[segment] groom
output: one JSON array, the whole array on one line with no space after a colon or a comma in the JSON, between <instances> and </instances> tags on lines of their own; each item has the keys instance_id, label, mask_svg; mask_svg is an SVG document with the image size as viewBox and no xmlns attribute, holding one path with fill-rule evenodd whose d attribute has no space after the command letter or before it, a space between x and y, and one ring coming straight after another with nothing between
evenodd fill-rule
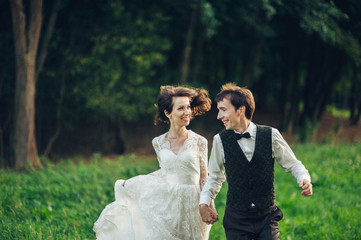
<instances>
[{"instance_id":1,"label":"groom","mask_svg":"<svg viewBox=\"0 0 361 240\"><path fill-rule=\"evenodd\" d=\"M296 157L277 129L266 126L258 125L252 122L255 105L253 94L248 89L239 87L232 83L222 85L222 90L216 97L217 107L219 111L217 118L223 122L225 130L214 136L208 169L209 173L208 180L201 192L199 209L203 221L210 224L218 220L218 216L214 208L210 207L210 202L214 199L220 190L222 184L225 180L225 172L227 175L228 189L226 207L223 223L227 240L250 239L279 239L278 222L283 218L283 212L275 205L274 176L274 159L278 162L286 172L291 172L296 179L299 186L302 190L301 195L306 196L312 196L312 186L309 173L304 166Z\"/></svg>"}]
</instances>

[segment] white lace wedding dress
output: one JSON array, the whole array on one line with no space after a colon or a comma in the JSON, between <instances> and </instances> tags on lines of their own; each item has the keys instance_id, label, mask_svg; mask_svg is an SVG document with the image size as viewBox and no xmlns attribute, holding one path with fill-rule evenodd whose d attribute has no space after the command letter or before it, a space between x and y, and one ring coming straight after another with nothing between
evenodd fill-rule
<instances>
[{"instance_id":1,"label":"white lace wedding dress","mask_svg":"<svg viewBox=\"0 0 361 240\"><path fill-rule=\"evenodd\" d=\"M160 169L157 171L147 175L140 175L127 180L124 187L122 185L125 180L118 180L115 184L115 202L112 203L105 207L93 228L96 233L97 239L106 240L113 240L117 239L128 240L201 240L208 239L210 226L202 222L199 212L199 199L200 191L205 182L207 175L207 140L203 137L189 130L187 139L182 147L177 154L171 151L169 142L165 137L166 133L153 139L152 143L158 158Z\"/></svg>"}]
</instances>

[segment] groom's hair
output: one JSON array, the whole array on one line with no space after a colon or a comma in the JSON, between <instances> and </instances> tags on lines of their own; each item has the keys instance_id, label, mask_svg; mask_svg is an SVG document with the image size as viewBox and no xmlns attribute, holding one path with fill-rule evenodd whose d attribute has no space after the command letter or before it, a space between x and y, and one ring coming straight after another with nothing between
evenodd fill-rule
<instances>
[{"instance_id":1,"label":"groom's hair","mask_svg":"<svg viewBox=\"0 0 361 240\"><path fill-rule=\"evenodd\" d=\"M228 83L224 85L223 85L221 89L221 92L217 94L215 100L217 103L221 101L225 98L229 100L236 110L241 106L245 106L245 115L247 119L252 120L253 115L255 110L255 103L253 95L251 91L245 87L240 87L238 86L234 83Z\"/></svg>"}]
</instances>

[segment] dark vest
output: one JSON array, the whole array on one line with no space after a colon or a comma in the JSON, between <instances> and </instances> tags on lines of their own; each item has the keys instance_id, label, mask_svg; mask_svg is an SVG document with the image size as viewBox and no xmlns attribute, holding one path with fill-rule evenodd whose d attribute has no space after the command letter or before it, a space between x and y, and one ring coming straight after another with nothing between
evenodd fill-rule
<instances>
[{"instance_id":1,"label":"dark vest","mask_svg":"<svg viewBox=\"0 0 361 240\"><path fill-rule=\"evenodd\" d=\"M251 161L249 162L238 144L233 130L225 130L219 133L224 150L225 158L225 169L228 183L227 204L230 208L242 211L247 210L253 202L258 209L265 209L271 206L275 203L274 181L274 160L272 156L272 148L271 127L257 125L257 130L254 154Z\"/></svg>"}]
</instances>

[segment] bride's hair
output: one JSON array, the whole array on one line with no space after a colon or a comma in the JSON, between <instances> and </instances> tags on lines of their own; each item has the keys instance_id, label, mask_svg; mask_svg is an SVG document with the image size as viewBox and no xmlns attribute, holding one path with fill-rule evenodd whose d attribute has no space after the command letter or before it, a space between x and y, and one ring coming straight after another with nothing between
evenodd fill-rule
<instances>
[{"instance_id":1,"label":"bride's hair","mask_svg":"<svg viewBox=\"0 0 361 240\"><path fill-rule=\"evenodd\" d=\"M209 97L208 98L208 93L205 89L184 87L180 86L175 87L167 85L168 86L160 86L160 93L157 102L156 106L158 109L158 111L154 121L155 126L159 121L169 123L169 119L165 116L164 110L171 114L173 107L173 97L188 97L190 100L190 104L192 113L191 115L191 119L198 115L201 115L210 110L211 106L211 101Z\"/></svg>"}]
</instances>

